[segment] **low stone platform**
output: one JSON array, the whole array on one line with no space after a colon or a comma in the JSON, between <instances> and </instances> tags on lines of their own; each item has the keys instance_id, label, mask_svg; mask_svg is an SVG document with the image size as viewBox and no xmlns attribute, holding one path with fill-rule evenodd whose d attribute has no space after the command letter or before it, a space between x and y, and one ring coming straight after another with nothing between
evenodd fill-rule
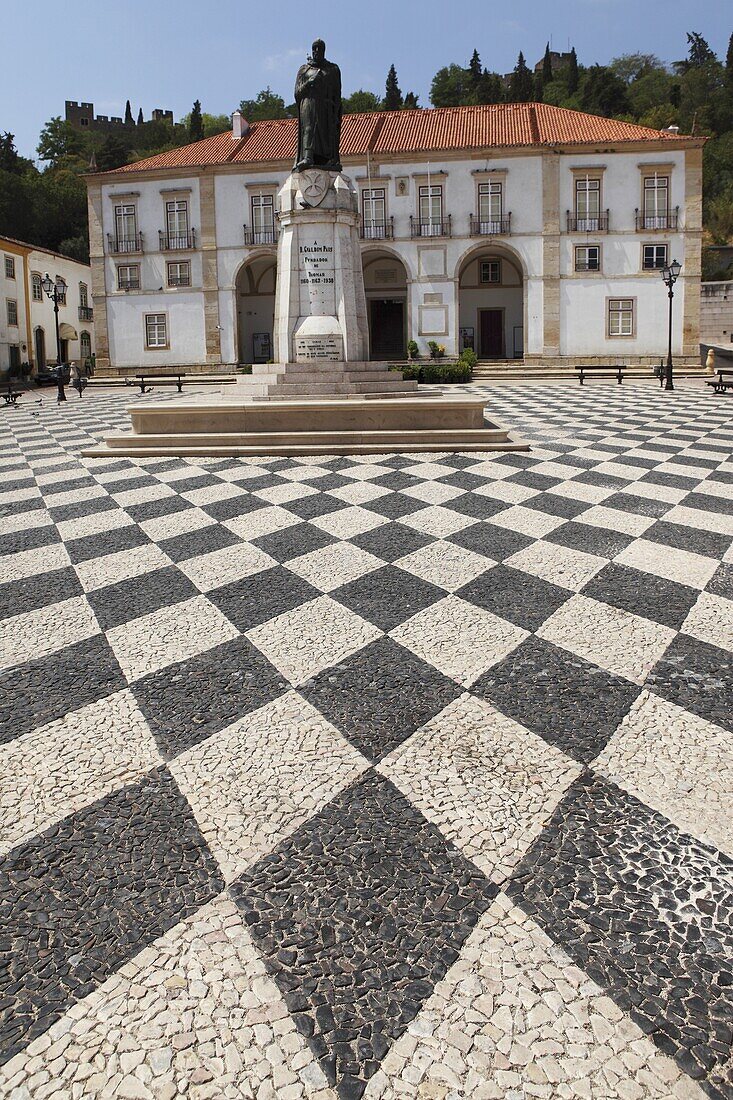
<instances>
[{"instance_id":1,"label":"low stone platform","mask_svg":"<svg viewBox=\"0 0 733 1100\"><path fill-rule=\"evenodd\" d=\"M238 401L228 395L215 400L193 400L131 406L132 433L109 436L103 445L84 452L88 457L176 455L206 455L215 456L341 454L434 451L449 452L503 450L527 450L529 445L512 439L506 429L484 419L484 398L464 395L450 396L434 393L426 397L340 397L287 400Z\"/></svg>"},{"instance_id":2,"label":"low stone platform","mask_svg":"<svg viewBox=\"0 0 733 1100\"><path fill-rule=\"evenodd\" d=\"M253 365L251 375L237 377L236 399L243 400L269 399L276 400L296 398L306 400L322 399L331 396L341 397L371 395L405 396L418 394L418 383L414 380L405 381L401 372L388 370L381 364L368 361L344 361L316 360L308 363L274 363Z\"/></svg>"}]
</instances>

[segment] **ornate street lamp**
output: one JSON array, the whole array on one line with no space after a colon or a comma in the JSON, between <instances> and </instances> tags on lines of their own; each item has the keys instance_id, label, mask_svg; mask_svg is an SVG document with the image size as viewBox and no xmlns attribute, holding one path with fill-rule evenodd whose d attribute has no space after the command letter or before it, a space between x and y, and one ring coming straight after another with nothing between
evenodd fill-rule
<instances>
[{"instance_id":1,"label":"ornate street lamp","mask_svg":"<svg viewBox=\"0 0 733 1100\"><path fill-rule=\"evenodd\" d=\"M61 356L59 326L59 302L65 298L65 285L60 282L56 284L47 272L41 281L41 285L48 298L52 300L54 304L56 338L57 356L57 378L58 402L66 401Z\"/></svg>"},{"instance_id":2,"label":"ornate street lamp","mask_svg":"<svg viewBox=\"0 0 733 1100\"><path fill-rule=\"evenodd\" d=\"M668 355L667 360L665 390L670 391L674 390L673 377L672 344L672 320L673 312L672 308L674 293L673 289L681 270L681 264L675 259L671 264L665 266L661 271L661 276L668 289L669 307L668 336Z\"/></svg>"}]
</instances>

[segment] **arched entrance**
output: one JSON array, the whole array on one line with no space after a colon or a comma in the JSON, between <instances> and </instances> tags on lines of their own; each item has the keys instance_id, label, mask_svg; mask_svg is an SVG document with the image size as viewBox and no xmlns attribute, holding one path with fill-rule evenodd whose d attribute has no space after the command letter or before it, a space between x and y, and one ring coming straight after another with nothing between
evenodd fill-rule
<instances>
[{"instance_id":1,"label":"arched entrance","mask_svg":"<svg viewBox=\"0 0 733 1100\"><path fill-rule=\"evenodd\" d=\"M40 326L35 329L34 335L35 365L37 370L45 368L46 364L45 330Z\"/></svg>"},{"instance_id":2,"label":"arched entrance","mask_svg":"<svg viewBox=\"0 0 733 1100\"><path fill-rule=\"evenodd\" d=\"M459 348L472 347L480 359L522 359L524 351L524 291L522 271L519 259L507 250L489 246L469 254L461 267L458 284Z\"/></svg>"},{"instance_id":3,"label":"arched entrance","mask_svg":"<svg viewBox=\"0 0 733 1100\"><path fill-rule=\"evenodd\" d=\"M238 273L236 281L237 362L244 364L265 363L272 359L275 298L276 260L273 254L255 256L243 264Z\"/></svg>"},{"instance_id":4,"label":"arched entrance","mask_svg":"<svg viewBox=\"0 0 733 1100\"><path fill-rule=\"evenodd\" d=\"M406 358L407 320L407 273L401 259L387 250L367 250L362 258L370 338L370 358L375 361L400 360Z\"/></svg>"}]
</instances>

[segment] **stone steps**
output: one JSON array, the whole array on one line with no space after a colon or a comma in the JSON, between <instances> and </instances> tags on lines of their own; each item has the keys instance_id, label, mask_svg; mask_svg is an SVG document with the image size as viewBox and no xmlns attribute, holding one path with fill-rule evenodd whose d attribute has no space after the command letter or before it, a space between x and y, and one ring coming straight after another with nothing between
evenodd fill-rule
<instances>
[{"instance_id":1,"label":"stone steps","mask_svg":"<svg viewBox=\"0 0 733 1100\"><path fill-rule=\"evenodd\" d=\"M412 395L417 394L418 386L417 381L405 381L392 375L386 379L381 377L373 381L343 382L328 381L308 382L285 382L279 381L268 383L252 380L238 380L236 391L236 399L256 398L274 400L286 400L296 398L302 400L311 400L332 397L378 397Z\"/></svg>"}]
</instances>

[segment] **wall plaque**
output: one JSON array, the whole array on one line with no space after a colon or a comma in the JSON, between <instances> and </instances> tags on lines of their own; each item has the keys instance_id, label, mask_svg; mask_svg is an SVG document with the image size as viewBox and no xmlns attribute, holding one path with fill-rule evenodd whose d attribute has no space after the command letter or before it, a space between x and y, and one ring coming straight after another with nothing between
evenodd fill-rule
<instances>
[{"instance_id":1,"label":"wall plaque","mask_svg":"<svg viewBox=\"0 0 733 1100\"><path fill-rule=\"evenodd\" d=\"M337 361L343 361L343 338L339 335L309 336L295 336L295 356L296 362L306 362L318 360Z\"/></svg>"}]
</instances>

